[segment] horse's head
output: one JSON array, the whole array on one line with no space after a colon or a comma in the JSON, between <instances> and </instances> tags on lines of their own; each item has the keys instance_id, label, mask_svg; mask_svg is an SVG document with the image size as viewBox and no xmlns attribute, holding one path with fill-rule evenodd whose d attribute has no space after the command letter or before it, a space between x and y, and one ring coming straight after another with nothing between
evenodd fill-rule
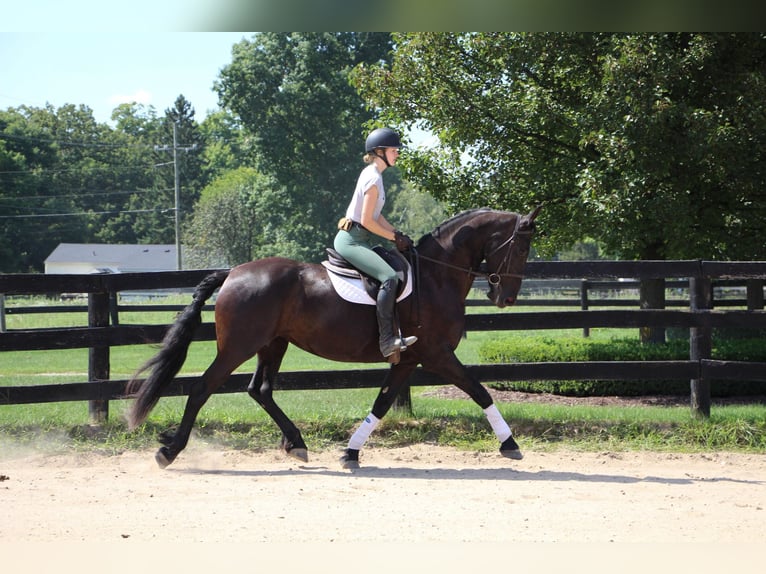
<instances>
[{"instance_id":1,"label":"horse's head","mask_svg":"<svg viewBox=\"0 0 766 574\"><path fill-rule=\"evenodd\" d=\"M489 298L497 307L502 308L515 303L521 286L524 268L529 254L531 240L535 230L535 220L541 208L540 205L527 215L516 215L513 230L507 230L510 234L501 239L488 242L485 248L485 258L490 290L487 294ZM503 234L493 234L499 236Z\"/></svg>"}]
</instances>

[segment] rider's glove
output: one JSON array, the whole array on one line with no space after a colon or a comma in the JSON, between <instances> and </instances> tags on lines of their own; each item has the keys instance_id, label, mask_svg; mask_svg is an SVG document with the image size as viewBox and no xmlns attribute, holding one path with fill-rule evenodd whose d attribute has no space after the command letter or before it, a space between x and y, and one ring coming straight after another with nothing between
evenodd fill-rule
<instances>
[{"instance_id":1,"label":"rider's glove","mask_svg":"<svg viewBox=\"0 0 766 574\"><path fill-rule=\"evenodd\" d=\"M402 252L412 249L414 246L412 239L408 236L400 231L394 231L394 241L397 249Z\"/></svg>"}]
</instances>

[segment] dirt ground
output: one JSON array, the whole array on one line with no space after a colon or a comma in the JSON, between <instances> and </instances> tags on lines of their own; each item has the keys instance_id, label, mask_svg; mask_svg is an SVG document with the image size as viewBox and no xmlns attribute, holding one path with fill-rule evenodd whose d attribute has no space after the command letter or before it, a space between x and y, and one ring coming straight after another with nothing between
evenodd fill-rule
<instances>
[{"instance_id":1,"label":"dirt ground","mask_svg":"<svg viewBox=\"0 0 766 574\"><path fill-rule=\"evenodd\" d=\"M526 451L523 461L506 460L496 453L476 453L424 444L399 449L365 448L358 471L341 470L337 451L310 452L310 462L300 463L275 450L260 453L222 450L193 438L189 446L166 471L155 466L153 451L129 452L116 456L74 453L53 455L22 450L6 444L0 446L0 552L4 572L82 572L84 555L99 562L99 572L168 571L192 572L273 570L299 572L359 567L368 572L462 572L484 566L526 572L615 572L665 571L671 561L684 571L707 572L731 571L733 555L738 573L761 572L766 556L766 454L620 452ZM496 400L552 400L534 395L509 396L493 390ZM608 400L559 398L571 402ZM656 398L664 404L674 399Z\"/></svg>"},{"instance_id":2,"label":"dirt ground","mask_svg":"<svg viewBox=\"0 0 766 574\"><path fill-rule=\"evenodd\" d=\"M580 553L593 573L590 545L600 544L599 557L614 551L625 573L639 560L656 557L654 546L677 550L682 543L705 551L736 543L739 556L751 556L753 571L740 561L737 572L760 571L766 518L766 454L679 454L640 452L526 452L523 461L510 461L494 453L478 453L424 445L395 449L368 448L362 452L362 468L353 472L339 468L337 451L314 452L307 465L287 458L278 450L262 453L217 450L196 441L166 471L157 468L151 452L127 452L118 456L90 454L49 455L4 449L0 462L0 552L34 567L6 571L62 572L62 557L80 546L124 554L130 548L164 548L167 543L189 545L197 552L211 544L236 544L226 557L249 555L253 548L281 549L274 562L303 560L316 565L309 549L343 548L342 556L362 560L382 547L397 555L405 548L413 552L406 565L427 555L425 566L448 570L462 561L477 562L466 549L484 548L480 556L524 556L538 570L545 559L567 560ZM546 543L564 544L573 554L540 554ZM206 571L200 565L213 558L204 552L184 571ZM38 543L57 543L57 554L32 551ZM717 551L695 565L697 572L720 557ZM162 553L167 567L178 566L179 557ZM382 572L393 556L382 555L376 563ZM635 553L640 544L649 544L653 553ZM112 572L128 564L110 559ZM221 557L210 566L221 572ZM626 543L631 553L628 560L621 549ZM74 554L73 564L80 564L80 554ZM694 565L684 556L684 568ZM375 546L358 555L369 543Z\"/></svg>"},{"instance_id":3,"label":"dirt ground","mask_svg":"<svg viewBox=\"0 0 766 574\"><path fill-rule=\"evenodd\" d=\"M196 541L241 541L264 542L298 539L309 542L400 541L510 542L519 541L581 541L680 542L763 541L766 522L766 455L721 453L701 454L635 453L526 452L523 461L511 461L492 453L477 453L424 445L395 449L368 448L362 452L362 468L354 472L340 469L335 451L312 453L308 465L286 458L278 451L259 453L220 451L194 443L165 471L155 465L152 452L130 452L117 456L91 455L50 455L17 453L0 461L0 539L23 541L81 540Z\"/></svg>"}]
</instances>

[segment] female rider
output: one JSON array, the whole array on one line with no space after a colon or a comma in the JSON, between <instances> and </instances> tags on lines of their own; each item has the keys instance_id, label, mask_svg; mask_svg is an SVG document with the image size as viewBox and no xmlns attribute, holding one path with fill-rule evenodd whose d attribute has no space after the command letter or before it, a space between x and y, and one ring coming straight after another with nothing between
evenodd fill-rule
<instances>
[{"instance_id":1,"label":"female rider","mask_svg":"<svg viewBox=\"0 0 766 574\"><path fill-rule=\"evenodd\" d=\"M371 132L366 139L364 161L368 165L362 170L344 218L339 221L339 230L334 240L334 249L360 271L380 281L381 286L377 294L376 305L381 353L386 359L398 351L403 351L417 340L415 336L401 337L394 330L394 309L398 284L397 274L371 247L372 236L376 235L395 242L397 249L404 251L413 246L412 240L406 235L396 230L381 213L386 198L382 175L383 171L395 164L402 146L399 135L389 128L380 128Z\"/></svg>"}]
</instances>

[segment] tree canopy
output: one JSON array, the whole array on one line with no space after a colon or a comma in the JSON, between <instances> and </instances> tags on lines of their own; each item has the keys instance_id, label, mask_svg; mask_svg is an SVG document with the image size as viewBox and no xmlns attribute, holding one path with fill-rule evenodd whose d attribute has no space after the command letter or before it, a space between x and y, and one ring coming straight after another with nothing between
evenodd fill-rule
<instances>
[{"instance_id":1,"label":"tree canopy","mask_svg":"<svg viewBox=\"0 0 766 574\"><path fill-rule=\"evenodd\" d=\"M335 224L344 212L360 170L367 128L374 116L349 81L349 72L360 63L373 64L387 59L391 50L390 35L386 33L260 33L235 45L231 64L223 68L215 85L223 107L234 113L251 139L257 161L255 167L285 187L293 201L290 212L283 211L290 242L302 246L298 257L311 260L321 258L335 231Z\"/></svg>"},{"instance_id":2,"label":"tree canopy","mask_svg":"<svg viewBox=\"0 0 766 574\"><path fill-rule=\"evenodd\" d=\"M749 259L766 257L766 243L751 239L766 230L764 154L766 147L766 110L762 96L766 81L766 44L763 34L413 33L396 35L393 63L358 66L353 79L370 106L381 111L383 120L404 127L419 126L439 135L440 146L405 157L402 165L407 177L457 209L481 205L523 211L539 203L546 206L539 219L545 235L535 243L549 253L586 236L599 240L611 253L626 258L714 258Z\"/></svg>"},{"instance_id":3,"label":"tree canopy","mask_svg":"<svg viewBox=\"0 0 766 574\"><path fill-rule=\"evenodd\" d=\"M365 134L374 127L423 128L438 136L438 146L404 152L395 169L384 172L390 200L386 217L415 238L456 210L484 206L525 212L540 203L545 206L539 218L538 253L550 256L588 238L588 254L597 246L621 258L765 259L766 243L757 239L766 229L766 102L766 34L428 33L260 33L233 46L232 59L214 83L222 108L198 124L192 104L181 95L163 114L138 104L123 104L114 109L111 125L97 123L86 104L0 109L0 272L41 271L44 259L61 242L168 243L174 240L173 124L178 128L181 211L188 244L227 266L255 257L283 255L316 262L331 242L337 219L344 212L360 168Z\"/></svg>"},{"instance_id":4,"label":"tree canopy","mask_svg":"<svg viewBox=\"0 0 766 574\"><path fill-rule=\"evenodd\" d=\"M166 111L166 116L159 118L154 110L131 104L118 105L113 114L116 127L95 122L91 109L84 105L36 108L24 106L0 112L0 271L11 272L41 270L45 259L59 243L172 243L174 239L174 175L171 154L154 150L158 144L172 144L172 122L179 122L181 137L201 144L193 109L180 95L175 107ZM199 160L179 153L179 168L182 172L182 214L190 213L205 178Z\"/></svg>"}]
</instances>

